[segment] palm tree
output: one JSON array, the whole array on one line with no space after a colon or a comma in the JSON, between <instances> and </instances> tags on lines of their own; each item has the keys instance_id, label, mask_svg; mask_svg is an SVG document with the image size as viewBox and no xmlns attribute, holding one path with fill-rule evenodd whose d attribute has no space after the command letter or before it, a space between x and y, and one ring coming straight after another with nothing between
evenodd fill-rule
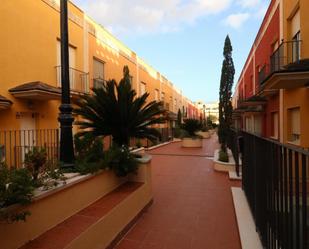
<instances>
[{"instance_id":1,"label":"palm tree","mask_svg":"<svg viewBox=\"0 0 309 249\"><path fill-rule=\"evenodd\" d=\"M140 138L146 138L154 142L160 135L157 129L152 128L153 125L163 123L165 122L164 113L161 102L152 101L148 103L146 101L149 95L147 92L138 98L134 89L132 89L131 81L128 67L126 65L123 70L123 78L117 86L116 80L110 80L104 83L102 88L93 89L94 94L91 96L87 95L82 97L81 101L77 105L79 106L74 111L75 114L80 115L84 120L75 123L83 130L78 135L85 135L86 133L90 133L94 136L107 136L111 135L113 138L113 142L120 146L124 145L128 146L131 137Z\"/></svg>"}]
</instances>

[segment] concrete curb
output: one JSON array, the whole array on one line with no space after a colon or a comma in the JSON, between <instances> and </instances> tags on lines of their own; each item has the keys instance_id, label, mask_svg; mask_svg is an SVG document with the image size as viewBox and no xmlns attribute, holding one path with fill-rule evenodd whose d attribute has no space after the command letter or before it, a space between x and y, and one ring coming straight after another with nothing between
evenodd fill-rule
<instances>
[{"instance_id":1,"label":"concrete curb","mask_svg":"<svg viewBox=\"0 0 309 249\"><path fill-rule=\"evenodd\" d=\"M240 238L242 247L242 249L263 249L263 247L261 241L257 232L256 233L255 224L249 206L246 199L245 194L241 188L235 187L231 187L232 194L235 211L236 215Z\"/></svg>"}]
</instances>

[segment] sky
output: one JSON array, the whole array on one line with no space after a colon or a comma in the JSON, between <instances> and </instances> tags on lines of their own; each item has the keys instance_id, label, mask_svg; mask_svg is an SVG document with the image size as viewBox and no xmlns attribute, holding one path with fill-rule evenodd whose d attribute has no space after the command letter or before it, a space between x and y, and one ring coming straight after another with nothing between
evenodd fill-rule
<instances>
[{"instance_id":1,"label":"sky","mask_svg":"<svg viewBox=\"0 0 309 249\"><path fill-rule=\"evenodd\" d=\"M126 45L183 91L184 95L193 101L201 100L205 102L217 101L218 97L223 57L223 48L226 35L230 36L233 48L233 57L236 70L234 84L235 86L269 4L270 0L129 0L72 0L75 4L81 8L91 17L106 28Z\"/></svg>"}]
</instances>

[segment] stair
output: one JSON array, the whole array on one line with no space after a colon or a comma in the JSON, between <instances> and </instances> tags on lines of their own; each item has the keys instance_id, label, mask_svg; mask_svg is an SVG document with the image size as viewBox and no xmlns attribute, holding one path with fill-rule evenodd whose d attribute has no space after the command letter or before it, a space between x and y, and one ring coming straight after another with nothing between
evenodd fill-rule
<instances>
[{"instance_id":1,"label":"stair","mask_svg":"<svg viewBox=\"0 0 309 249\"><path fill-rule=\"evenodd\" d=\"M19 249L83 249L81 248L90 249L100 246L102 240L102 248L111 243L110 238L116 231L120 232L132 221L131 214L123 214L127 216L121 217L126 207L122 205L126 201L129 208L131 206L137 201L132 194L140 189L145 184L138 182L127 182L108 194L64 221L23 246ZM125 218L131 219L126 222ZM46 215L48 215L48 210L46 210ZM136 215L138 214L133 214L133 219ZM59 205L64 205L63 203L59 203Z\"/></svg>"}]
</instances>

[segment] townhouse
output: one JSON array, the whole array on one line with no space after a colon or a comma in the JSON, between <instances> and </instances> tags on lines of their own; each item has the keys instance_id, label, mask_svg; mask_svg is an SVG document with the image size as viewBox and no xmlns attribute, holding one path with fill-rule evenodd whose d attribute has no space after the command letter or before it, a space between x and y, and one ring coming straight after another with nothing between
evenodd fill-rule
<instances>
[{"instance_id":1,"label":"townhouse","mask_svg":"<svg viewBox=\"0 0 309 249\"><path fill-rule=\"evenodd\" d=\"M232 102L234 109L234 126L259 135L276 140L283 143L287 143L304 148L309 148L309 132L308 128L309 110L309 91L308 87L309 79L309 24L306 20L306 15L309 14L309 2L305 0L272 0L262 23L240 76L235 89Z\"/></svg>"},{"instance_id":2,"label":"townhouse","mask_svg":"<svg viewBox=\"0 0 309 249\"><path fill-rule=\"evenodd\" d=\"M60 74L61 65L60 60L60 31L59 0L30 0L26 1L12 0L6 0L1 3L0 10L0 18L2 29L0 43L0 52L1 56L0 65L1 84L0 91L0 130L29 130L58 128L58 118L61 91L60 86L61 79ZM118 40L103 27L95 22L74 4L69 3L69 40L70 74L71 95L73 104L82 94L91 94L91 89L100 86L104 81L113 78L117 81L121 79L123 66L128 65L132 79L132 84L138 95L149 92L149 100L163 101L166 107L172 114L176 114L179 109L183 111L188 108L190 101L165 77L145 62L134 52Z\"/></svg>"}]
</instances>

